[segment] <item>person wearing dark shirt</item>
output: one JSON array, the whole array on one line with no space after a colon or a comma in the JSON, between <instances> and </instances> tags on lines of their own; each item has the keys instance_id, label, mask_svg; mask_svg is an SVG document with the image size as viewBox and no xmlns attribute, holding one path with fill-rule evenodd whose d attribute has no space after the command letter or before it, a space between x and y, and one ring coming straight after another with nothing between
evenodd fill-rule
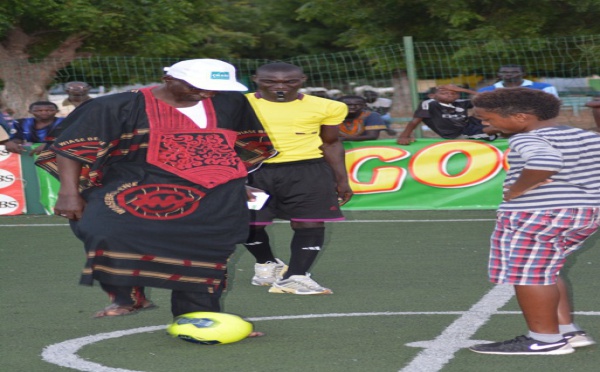
<instances>
[{"instance_id":1,"label":"person wearing dark shirt","mask_svg":"<svg viewBox=\"0 0 600 372\"><path fill-rule=\"evenodd\" d=\"M407 125L403 132L398 136L397 143L401 145L408 145L416 140L412 134L415 128L422 122L442 138L449 139L482 139L491 141L497 139L497 131L490 127L484 126L479 119L468 115L468 109L473 107L470 100L466 99L459 99L459 93L463 92L466 93L475 94L478 92L452 85L446 85L435 88L431 88L428 93L429 99L422 102L415 111L413 118Z\"/></svg>"},{"instance_id":2,"label":"person wearing dark shirt","mask_svg":"<svg viewBox=\"0 0 600 372\"><path fill-rule=\"evenodd\" d=\"M366 108L381 115L385 125L387 134L393 136L397 134L395 130L391 128L392 120L390 112L392 105L392 99L380 97L378 93L372 90L365 90L363 93L366 103Z\"/></svg>"},{"instance_id":3,"label":"person wearing dark shirt","mask_svg":"<svg viewBox=\"0 0 600 372\"><path fill-rule=\"evenodd\" d=\"M15 153L21 153L26 150L27 145L33 143L48 143L47 139L50 132L62 122L63 118L57 118L58 109L57 105L52 102L46 101L39 101L32 103L29 107L29 112L33 117L19 119L14 122L15 133L11 137L9 141L5 143L6 150ZM39 154L46 146L40 146L30 152L30 155Z\"/></svg>"}]
</instances>

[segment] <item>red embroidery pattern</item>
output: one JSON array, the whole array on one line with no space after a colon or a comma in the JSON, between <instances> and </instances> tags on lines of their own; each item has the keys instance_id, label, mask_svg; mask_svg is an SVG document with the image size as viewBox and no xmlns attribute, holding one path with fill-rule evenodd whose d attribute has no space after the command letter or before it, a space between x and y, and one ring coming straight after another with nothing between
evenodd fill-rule
<instances>
[{"instance_id":1,"label":"red embroidery pattern","mask_svg":"<svg viewBox=\"0 0 600 372\"><path fill-rule=\"evenodd\" d=\"M217 128L215 111L211 99L202 100L207 116L207 129L201 129L189 118L171 106L153 97L149 89L141 89L145 96L146 110L150 127L150 139L148 148L147 161L151 164L187 180L207 188L212 188L234 179L245 177L247 172L245 167L234 148L237 140L237 132L227 129Z\"/></svg>"},{"instance_id":2,"label":"red embroidery pattern","mask_svg":"<svg viewBox=\"0 0 600 372\"><path fill-rule=\"evenodd\" d=\"M179 170L185 170L207 165L231 167L237 169L239 167L240 161L235 152L231 151L231 147L224 136L218 133L210 133L206 134L198 133L188 133L186 134L162 134L160 142L160 147L158 158L160 162Z\"/></svg>"},{"instance_id":3,"label":"red embroidery pattern","mask_svg":"<svg viewBox=\"0 0 600 372\"><path fill-rule=\"evenodd\" d=\"M179 218L186 216L194 212L198 208L200 200L205 194L200 191L190 187L175 185L165 185L151 184L149 185L135 186L124 190L116 195L116 204L128 212L140 218L156 220L167 220Z\"/></svg>"},{"instance_id":4,"label":"red embroidery pattern","mask_svg":"<svg viewBox=\"0 0 600 372\"><path fill-rule=\"evenodd\" d=\"M98 149L100 146L98 141L92 141L88 142L84 142L72 145L63 146L61 149L69 154L85 161L88 163L92 163L97 160L98 154Z\"/></svg>"}]
</instances>

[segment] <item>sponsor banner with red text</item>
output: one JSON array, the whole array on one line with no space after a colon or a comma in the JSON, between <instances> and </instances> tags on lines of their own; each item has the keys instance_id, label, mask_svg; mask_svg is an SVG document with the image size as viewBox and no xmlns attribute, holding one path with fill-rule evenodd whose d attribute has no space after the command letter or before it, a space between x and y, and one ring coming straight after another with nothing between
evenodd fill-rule
<instances>
[{"instance_id":1,"label":"sponsor banner with red text","mask_svg":"<svg viewBox=\"0 0 600 372\"><path fill-rule=\"evenodd\" d=\"M493 142L466 140L419 139L409 146L400 146L393 140L384 140L353 142L344 142L346 153L346 163L351 186L355 194L351 201L344 206L343 210L420 210L443 209L496 209L502 198L502 184L507 167L505 156L508 147L507 140L497 140ZM47 211L52 211L58 188L58 182L39 168L38 173L41 192L41 202Z\"/></svg>"},{"instance_id":2,"label":"sponsor banner with red text","mask_svg":"<svg viewBox=\"0 0 600 372\"><path fill-rule=\"evenodd\" d=\"M353 142L344 142L346 153L346 163L351 186L355 194L350 202L345 205L343 209L350 210L483 209L496 209L502 198L502 185L507 167L505 156L508 145L506 140L497 140L493 142L466 140L419 139L409 146L400 146L393 140L384 140Z\"/></svg>"},{"instance_id":3,"label":"sponsor banner with red text","mask_svg":"<svg viewBox=\"0 0 600 372\"><path fill-rule=\"evenodd\" d=\"M26 205L20 155L8 152L3 145L0 145L0 215L14 215L21 214L26 212Z\"/></svg>"}]
</instances>

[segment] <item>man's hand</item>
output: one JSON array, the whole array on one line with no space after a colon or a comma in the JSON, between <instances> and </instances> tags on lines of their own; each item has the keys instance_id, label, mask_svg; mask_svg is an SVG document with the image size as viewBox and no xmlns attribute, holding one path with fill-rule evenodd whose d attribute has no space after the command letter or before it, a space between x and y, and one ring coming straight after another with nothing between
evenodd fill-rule
<instances>
[{"instance_id":1,"label":"man's hand","mask_svg":"<svg viewBox=\"0 0 600 372\"><path fill-rule=\"evenodd\" d=\"M409 145L414 142L415 142L415 137L411 136L405 137L402 136L398 137L396 142L400 145Z\"/></svg>"},{"instance_id":2,"label":"man's hand","mask_svg":"<svg viewBox=\"0 0 600 372\"><path fill-rule=\"evenodd\" d=\"M246 185L245 187L247 198L248 201L252 202L256 200L254 193L264 193L265 191L261 189L256 188L251 186Z\"/></svg>"},{"instance_id":3,"label":"man's hand","mask_svg":"<svg viewBox=\"0 0 600 372\"><path fill-rule=\"evenodd\" d=\"M338 182L337 189L338 201L340 206L344 205L345 204L352 198L353 194L353 192L350 187L348 183L347 182L344 184L339 184Z\"/></svg>"},{"instance_id":4,"label":"man's hand","mask_svg":"<svg viewBox=\"0 0 600 372\"><path fill-rule=\"evenodd\" d=\"M470 89L463 88L453 84L447 84L445 85L441 85L436 88L439 90L447 90L460 93L466 93L474 95L478 92Z\"/></svg>"},{"instance_id":5,"label":"man's hand","mask_svg":"<svg viewBox=\"0 0 600 372\"><path fill-rule=\"evenodd\" d=\"M54 214L68 219L77 221L81 218L86 205L85 201L79 193L71 194L62 194L59 192L57 200L54 209Z\"/></svg>"},{"instance_id":6,"label":"man's hand","mask_svg":"<svg viewBox=\"0 0 600 372\"><path fill-rule=\"evenodd\" d=\"M8 152L20 154L24 151L25 151L24 147L21 141L11 140L4 144L5 147Z\"/></svg>"}]
</instances>

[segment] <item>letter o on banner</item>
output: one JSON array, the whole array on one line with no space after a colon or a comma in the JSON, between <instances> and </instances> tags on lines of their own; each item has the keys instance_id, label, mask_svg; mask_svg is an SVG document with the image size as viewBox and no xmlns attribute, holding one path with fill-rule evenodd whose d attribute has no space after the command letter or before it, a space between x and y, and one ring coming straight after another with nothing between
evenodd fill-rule
<instances>
[{"instance_id":1,"label":"letter o on banner","mask_svg":"<svg viewBox=\"0 0 600 372\"><path fill-rule=\"evenodd\" d=\"M495 176L503 166L501 151L495 147L484 142L472 141L444 141L424 148L413 155L409 164L409 171L412 177L420 183L434 187L445 188L459 188L473 186L484 182ZM450 174L448 169L453 157L460 154L466 157L466 164L461 171L456 174Z\"/></svg>"}]
</instances>

